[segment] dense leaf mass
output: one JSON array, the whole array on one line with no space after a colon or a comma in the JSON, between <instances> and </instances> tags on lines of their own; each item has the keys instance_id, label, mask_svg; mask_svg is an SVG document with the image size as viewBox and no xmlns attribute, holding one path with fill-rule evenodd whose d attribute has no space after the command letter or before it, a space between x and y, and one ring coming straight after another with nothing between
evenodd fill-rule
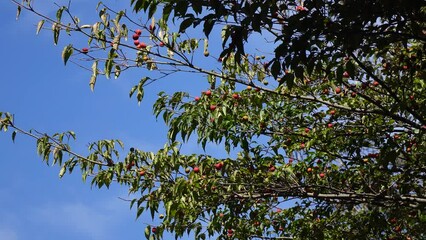
<instances>
[{"instance_id":1,"label":"dense leaf mass","mask_svg":"<svg viewBox=\"0 0 426 240\"><path fill-rule=\"evenodd\" d=\"M63 58L65 62L82 54L88 58L80 64L91 64L90 86L93 90L99 75L119 77L121 71L141 69L142 79L129 93L139 102L143 100L145 86L178 71L202 72L209 87L195 98L187 92L161 93L154 105L154 115L164 120L169 129L165 146L155 153L132 147L122 161L115 146L123 144L118 140L101 140L90 145L88 156L79 155L63 142L64 137L76 138L73 132L49 136L27 132L14 125L10 114L2 113L0 129L14 128L15 132L29 135L37 139L38 151L44 160L62 166L61 175L79 165L84 179L91 175L93 184L100 187L118 183L128 186L131 193L141 194L130 203L137 211L138 216L146 212L162 223L156 226L148 226L145 232L148 239L161 239L164 232L171 232L178 238L189 232L194 239L216 238L221 239L425 239L426 217L426 87L426 6L424 1L378 0L307 1L209 0L132 0L128 11L115 11L99 3L99 22L92 25L81 24L77 18L61 18L63 13L72 14L67 7L59 8L56 19L42 15L42 24L51 23L55 45L61 31L74 31L89 39L90 49L77 49L71 44L64 47ZM207 145L218 144L229 154L226 158L205 154L182 155L179 148L193 136L204 149ZM210 56L208 42L221 42L220 56ZM210 69L196 64L201 57L213 63ZM24 1L19 7L36 12L29 1ZM135 52L136 57L126 55L122 49ZM149 20L141 22L130 11Z\"/></svg>"}]
</instances>

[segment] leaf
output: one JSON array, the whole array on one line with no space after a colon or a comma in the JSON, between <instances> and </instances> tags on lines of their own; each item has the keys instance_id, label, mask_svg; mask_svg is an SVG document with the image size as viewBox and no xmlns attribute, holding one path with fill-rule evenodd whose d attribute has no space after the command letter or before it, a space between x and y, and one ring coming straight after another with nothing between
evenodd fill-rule
<instances>
[{"instance_id":1,"label":"leaf","mask_svg":"<svg viewBox=\"0 0 426 240\"><path fill-rule=\"evenodd\" d=\"M343 78L343 74L344 70L343 71L343 66L339 66L336 71L336 81L339 83L341 83Z\"/></svg>"},{"instance_id":2,"label":"leaf","mask_svg":"<svg viewBox=\"0 0 426 240\"><path fill-rule=\"evenodd\" d=\"M203 31L206 37L208 37L211 32L216 21L213 19L208 19L204 21ZM214 14L209 14L212 15Z\"/></svg>"},{"instance_id":3,"label":"leaf","mask_svg":"<svg viewBox=\"0 0 426 240\"><path fill-rule=\"evenodd\" d=\"M98 73L97 69L98 61L95 61L92 66L92 74L89 84L91 91L94 91L95 83L96 85L96 80Z\"/></svg>"},{"instance_id":4,"label":"leaf","mask_svg":"<svg viewBox=\"0 0 426 240\"><path fill-rule=\"evenodd\" d=\"M114 61L112 59L108 59L107 61L106 59L105 66L105 75L108 80L110 77L110 75L112 70L113 64L114 66Z\"/></svg>"},{"instance_id":5,"label":"leaf","mask_svg":"<svg viewBox=\"0 0 426 240\"><path fill-rule=\"evenodd\" d=\"M38 23L36 31L36 35L38 35L44 24L45 20L44 19L40 21L38 22L40 23Z\"/></svg>"},{"instance_id":6,"label":"leaf","mask_svg":"<svg viewBox=\"0 0 426 240\"><path fill-rule=\"evenodd\" d=\"M13 131L12 134L12 141L15 142L15 138L17 133L17 131Z\"/></svg>"},{"instance_id":7,"label":"leaf","mask_svg":"<svg viewBox=\"0 0 426 240\"><path fill-rule=\"evenodd\" d=\"M70 44L68 45L63 49L62 54L62 58L64 62L64 65L66 65L68 60L72 54L73 52L73 46L74 45Z\"/></svg>"},{"instance_id":8,"label":"leaf","mask_svg":"<svg viewBox=\"0 0 426 240\"><path fill-rule=\"evenodd\" d=\"M59 173L59 177L62 178L66 172L66 165L64 165L61 169Z\"/></svg>"},{"instance_id":9,"label":"leaf","mask_svg":"<svg viewBox=\"0 0 426 240\"><path fill-rule=\"evenodd\" d=\"M145 236L148 240L149 239L151 231L151 227L149 226L148 225L145 229L144 234L145 232Z\"/></svg>"},{"instance_id":10,"label":"leaf","mask_svg":"<svg viewBox=\"0 0 426 240\"><path fill-rule=\"evenodd\" d=\"M16 20L18 20L21 12L21 6L19 6L17 7Z\"/></svg>"},{"instance_id":11,"label":"leaf","mask_svg":"<svg viewBox=\"0 0 426 240\"><path fill-rule=\"evenodd\" d=\"M57 22L61 22L62 14L65 8L66 7L63 7L59 8L56 14Z\"/></svg>"},{"instance_id":12,"label":"leaf","mask_svg":"<svg viewBox=\"0 0 426 240\"><path fill-rule=\"evenodd\" d=\"M192 24L194 20L193 17L191 17L186 19L180 24L179 31L180 32L185 32L186 29Z\"/></svg>"},{"instance_id":13,"label":"leaf","mask_svg":"<svg viewBox=\"0 0 426 240\"><path fill-rule=\"evenodd\" d=\"M52 26L53 35L54 39L54 45L57 45L59 37L60 31L60 27L57 23L53 23Z\"/></svg>"}]
</instances>

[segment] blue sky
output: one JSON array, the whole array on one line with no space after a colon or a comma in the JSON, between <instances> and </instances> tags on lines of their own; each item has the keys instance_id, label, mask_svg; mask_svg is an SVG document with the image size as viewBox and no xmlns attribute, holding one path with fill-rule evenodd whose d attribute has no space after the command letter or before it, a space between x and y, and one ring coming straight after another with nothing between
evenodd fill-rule
<instances>
[{"instance_id":1,"label":"blue sky","mask_svg":"<svg viewBox=\"0 0 426 240\"><path fill-rule=\"evenodd\" d=\"M160 81L146 89L146 97L141 107L137 105L135 99L129 99L128 94L130 89L143 75L137 71L125 73L117 80L99 79L94 93L88 88L90 73L72 64L64 67L61 58L61 51L71 40L78 46L87 47L86 39L79 41L62 34L58 46L53 45L52 36L49 31L43 31L36 37L35 30L39 18L28 12L23 11L19 20L15 21L16 7L9 1L0 1L0 26L2 30L1 45L0 111L14 113L16 124L25 129L36 129L42 132L51 133L73 130L77 135L77 141L73 145L76 152L87 154L87 143L101 139L122 139L125 143L126 149L132 146L145 150L156 150L162 147L166 141L166 128L162 121L157 122L152 114L152 104L160 90L172 91L187 88L195 94L208 87L201 76L192 76L179 75ZM62 179L58 177L59 167L46 166L36 154L35 141L25 136L18 135L14 144L11 140L10 133L1 133L0 138L0 161L2 165L0 177L0 235L2 240L47 239L79 239L83 240L136 239L143 239L145 223L151 223L151 219L143 217L135 221L135 211L129 209L129 204L117 197L127 198L127 189L120 186L113 186L109 189L92 189L89 182L83 183L78 170ZM95 8L96 1L81 1L73 1L73 10L84 22L84 16L89 19L96 15ZM36 7L54 16L55 7L52 2L36 3ZM200 151L196 144L192 143L185 148L187 152ZM119 6L118 1L108 1L114 6ZM123 1L121 5L126 6L131 1Z\"/></svg>"}]
</instances>

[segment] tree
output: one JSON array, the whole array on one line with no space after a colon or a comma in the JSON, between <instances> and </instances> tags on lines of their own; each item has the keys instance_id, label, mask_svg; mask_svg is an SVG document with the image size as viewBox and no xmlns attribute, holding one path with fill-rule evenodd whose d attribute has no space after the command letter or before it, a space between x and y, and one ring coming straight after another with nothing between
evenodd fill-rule
<instances>
[{"instance_id":1,"label":"tree","mask_svg":"<svg viewBox=\"0 0 426 240\"><path fill-rule=\"evenodd\" d=\"M101 140L90 144L88 156L74 152L63 139L75 138L73 131L48 135L25 131L14 124L11 113L1 113L1 129L13 128L12 139L18 133L37 138L37 151L47 163L60 165L60 177L80 166L84 179L90 175L93 185L101 187L116 183L128 186L129 192L141 194L131 202L139 217L145 211L163 220L161 226L147 226L146 237L160 240L164 231L173 232L177 238L190 231L197 240L213 236L223 239L422 239L426 225L426 200L424 183L426 172L426 108L425 73L426 7L423 1L368 1L356 0L334 1L219 1L215 0L161 1L131 0L130 5L135 14L144 14L143 21L124 10L117 11L99 2L99 21L94 24L86 24L71 13L70 6L59 7L55 19L35 10L30 0L21 3L13 1L18 7L18 13L23 9L36 13L42 18L37 27L37 32L49 23L56 45L62 32L75 32L89 40L90 48L77 48L70 44L64 48L62 56L65 64L71 59L91 71L90 86L94 90L99 75L119 77L122 70L143 69L141 82L130 90L130 97L135 96L138 102L142 102L145 86L176 72L185 71L203 74L210 87L194 98L185 92L161 93L153 106L155 116L162 118L169 128L166 145L156 153L130 148L123 161L119 159L120 140ZM179 150L192 134L204 148L208 144L220 144L230 156L222 159L206 154L183 155ZM210 56L209 43L221 42L220 56ZM196 60L202 54L211 65L201 66ZM135 58L125 52L137 53ZM160 215L159 209L164 209L165 213Z\"/></svg>"}]
</instances>

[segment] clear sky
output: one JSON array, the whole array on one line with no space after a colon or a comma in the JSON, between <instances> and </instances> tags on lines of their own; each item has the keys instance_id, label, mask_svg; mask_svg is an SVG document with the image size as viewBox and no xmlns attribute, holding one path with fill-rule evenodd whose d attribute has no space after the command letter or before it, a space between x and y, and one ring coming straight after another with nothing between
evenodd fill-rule
<instances>
[{"instance_id":1,"label":"clear sky","mask_svg":"<svg viewBox=\"0 0 426 240\"><path fill-rule=\"evenodd\" d=\"M162 80L146 89L146 98L142 105L138 106L135 99L129 99L128 94L130 89L143 76L143 71L133 71L122 75L118 80L99 78L94 93L88 88L90 73L72 64L64 67L61 58L61 50L72 40L76 46L87 47L86 39L77 41L62 34L58 46L53 45L52 36L49 31L43 31L37 36L35 35L36 25L40 19L31 13L23 11L19 20L15 20L16 8L9 0L2 0L0 4L1 51L0 66L0 111L15 113L15 123L25 129L33 129L51 134L57 132L72 130L77 134L77 141L73 146L76 151L82 154L87 154L87 143L101 139L122 139L127 149L132 146L145 150L156 150L162 147L166 141L166 128L161 119L157 122L152 114L152 104L160 90L169 91L186 89L195 94L208 87L202 76L190 75L178 75ZM84 240L143 239L145 223L151 223L151 219L145 217L135 220L135 210L129 210L129 204L118 197L127 198L127 188L115 185L108 189L91 189L90 181L83 183L78 170L60 180L58 176L59 168L46 166L36 154L35 141L26 136L18 135L14 144L9 132L0 134L0 240L16 240L75 239ZM95 6L97 1L79 1L72 1L74 13L80 16L82 20L96 17ZM54 17L55 7L51 1L36 1L36 7ZM194 141L185 148L187 152L200 151ZM130 1L105 1L115 6L127 6ZM210 151L219 151L216 147Z\"/></svg>"}]
</instances>

